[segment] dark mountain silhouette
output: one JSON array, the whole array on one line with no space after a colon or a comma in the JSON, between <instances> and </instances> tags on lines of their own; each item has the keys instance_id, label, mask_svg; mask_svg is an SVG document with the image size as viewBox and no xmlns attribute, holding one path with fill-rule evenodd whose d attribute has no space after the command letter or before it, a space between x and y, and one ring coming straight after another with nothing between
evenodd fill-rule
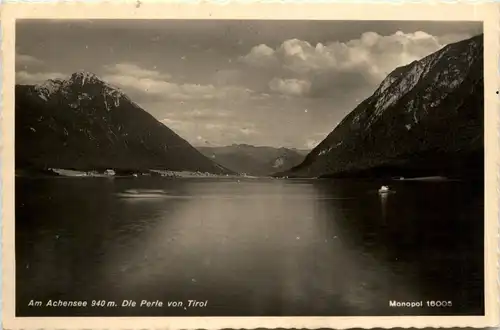
<instances>
[{"instance_id":1,"label":"dark mountain silhouette","mask_svg":"<svg viewBox=\"0 0 500 330\"><path fill-rule=\"evenodd\" d=\"M227 168L239 173L245 173L249 175L262 176L268 176L278 171L289 169L301 163L304 159L305 155L293 149L281 148L276 148L264 146L254 146L246 144L234 144L230 146L218 147L198 147L198 150L211 159Z\"/></svg>"},{"instance_id":2,"label":"dark mountain silhouette","mask_svg":"<svg viewBox=\"0 0 500 330\"><path fill-rule=\"evenodd\" d=\"M479 35L470 39L445 46L440 50L420 60L399 68L390 73L374 93L360 104L316 147L310 152L302 163L290 170L276 174L277 176L322 177L365 176L369 177L420 176L436 175L465 177L472 176L482 177L484 164L483 124L484 104L483 67L483 36Z\"/></svg>"},{"instance_id":3,"label":"dark mountain silhouette","mask_svg":"<svg viewBox=\"0 0 500 330\"><path fill-rule=\"evenodd\" d=\"M37 169L60 168L84 170L112 168L118 170L137 170L160 169L179 171L196 171L222 174L231 172L204 156L187 142L132 101L121 91L107 84L91 73L78 71L66 80L49 80L39 85L17 85L15 93L16 127L16 169Z\"/></svg>"}]
</instances>

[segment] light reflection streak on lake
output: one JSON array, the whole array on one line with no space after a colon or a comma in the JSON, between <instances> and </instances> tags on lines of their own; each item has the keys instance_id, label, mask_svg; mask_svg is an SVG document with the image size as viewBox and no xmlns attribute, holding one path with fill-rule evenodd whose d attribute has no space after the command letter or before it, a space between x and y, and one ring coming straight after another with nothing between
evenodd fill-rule
<instances>
[{"instance_id":1,"label":"light reflection streak on lake","mask_svg":"<svg viewBox=\"0 0 500 330\"><path fill-rule=\"evenodd\" d=\"M205 195L193 184L191 196L165 195L165 199L157 198L122 198L123 203L148 203L168 203L168 199L180 199L184 201L165 212L160 211L155 217L155 226L151 229L137 232L137 236L125 246L117 248L109 253L104 274L114 274L110 280L119 283L117 290L130 289L137 291L148 290L151 283L172 283L198 296L213 283L223 283L230 294L244 294L245 298L255 302L254 308L268 301L275 301L270 296L278 289L285 313L294 310L294 306L314 301L318 304L317 308L326 308L334 301L342 301L348 309L367 310L379 302L385 286L397 287L406 296L416 300L420 298L403 279L391 275L384 265L365 254L345 247L349 239L335 226L335 218L343 215L339 212L333 216L329 210L325 210L322 201L334 202L345 198L321 196L312 184L294 184L301 189L291 194L289 183L273 184L272 191L260 192L261 187L249 185L240 185L241 189L233 195L225 195L223 186L217 194ZM385 199L381 197L382 208L385 213ZM283 209L290 209L294 212L283 214ZM275 260L268 262L260 262L264 259ZM250 281L252 289L247 291Z\"/></svg>"}]
</instances>

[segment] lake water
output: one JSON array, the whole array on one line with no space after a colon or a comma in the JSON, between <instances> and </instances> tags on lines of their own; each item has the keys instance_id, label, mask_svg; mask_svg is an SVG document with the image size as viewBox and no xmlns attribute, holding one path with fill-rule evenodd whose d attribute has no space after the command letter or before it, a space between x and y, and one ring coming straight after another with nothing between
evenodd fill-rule
<instances>
[{"instance_id":1,"label":"lake water","mask_svg":"<svg viewBox=\"0 0 500 330\"><path fill-rule=\"evenodd\" d=\"M382 315L483 314L483 187L477 184L457 182L392 182L395 193L382 197L376 192L382 182L345 180L203 179L166 179L150 178L16 178L16 308L18 316L37 315L198 315L217 316ZM50 299L115 301L120 307L123 300L161 300L164 306L155 308L121 307L81 308L28 307L31 299L45 302ZM421 308L389 307L389 300L424 302ZM426 300L451 301L452 307L426 308ZM187 307L188 300L207 301L207 307ZM165 306L170 301L183 302L181 307ZM136 194L125 194L132 189Z\"/></svg>"}]
</instances>

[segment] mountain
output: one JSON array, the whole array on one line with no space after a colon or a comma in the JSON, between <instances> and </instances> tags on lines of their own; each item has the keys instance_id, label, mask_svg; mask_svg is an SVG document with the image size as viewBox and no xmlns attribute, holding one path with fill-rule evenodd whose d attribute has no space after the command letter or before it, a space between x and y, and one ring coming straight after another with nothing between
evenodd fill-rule
<instances>
[{"instance_id":1,"label":"mountain","mask_svg":"<svg viewBox=\"0 0 500 330\"><path fill-rule=\"evenodd\" d=\"M305 156L310 153L311 150L309 149L303 149L291 148L290 150L294 151L299 154L303 156Z\"/></svg>"},{"instance_id":2,"label":"mountain","mask_svg":"<svg viewBox=\"0 0 500 330\"><path fill-rule=\"evenodd\" d=\"M317 177L368 176L425 176L429 175L460 176L476 175L482 177L484 162L483 126L484 102L483 69L483 36L479 35L470 39L448 45L436 52L422 59L396 69L386 77L375 92L349 113L329 135L307 155L303 162L289 171L278 173L277 176Z\"/></svg>"},{"instance_id":3,"label":"mountain","mask_svg":"<svg viewBox=\"0 0 500 330\"><path fill-rule=\"evenodd\" d=\"M82 170L102 169L135 170L162 169L176 171L196 171L220 174L231 172L205 157L187 142L127 97L124 93L102 81L92 73L84 72L73 73L67 80L49 80L39 85L17 85L15 92L15 107L16 169L35 169L62 168Z\"/></svg>"},{"instance_id":4,"label":"mountain","mask_svg":"<svg viewBox=\"0 0 500 330\"><path fill-rule=\"evenodd\" d=\"M286 170L301 163L304 159L305 155L298 152L292 149L282 148L277 148L262 146L255 146L244 144L234 144L230 146L218 147L198 147L198 150L211 159L227 168L240 173L245 173L249 175L262 176L267 176L279 171Z\"/></svg>"}]
</instances>

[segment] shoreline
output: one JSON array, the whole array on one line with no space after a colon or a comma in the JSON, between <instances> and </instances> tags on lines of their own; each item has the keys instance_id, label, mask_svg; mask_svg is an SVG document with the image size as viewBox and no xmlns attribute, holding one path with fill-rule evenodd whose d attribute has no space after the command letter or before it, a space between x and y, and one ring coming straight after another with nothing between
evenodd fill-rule
<instances>
[{"instance_id":1,"label":"shoreline","mask_svg":"<svg viewBox=\"0 0 500 330\"><path fill-rule=\"evenodd\" d=\"M15 169L15 177L37 177L72 178L106 178L110 179L117 178L131 178L150 177L173 178L246 178L250 179L259 177L253 176L242 175L236 174L216 174L207 172L191 171L154 170L133 170L135 171L129 170L124 171L109 169L104 171L94 170L80 170L68 169L51 168L47 169Z\"/></svg>"},{"instance_id":2,"label":"shoreline","mask_svg":"<svg viewBox=\"0 0 500 330\"><path fill-rule=\"evenodd\" d=\"M367 180L382 181L403 182L407 181L414 182L444 182L461 181L471 179L466 177L460 178L447 177L438 175L432 176L398 177L387 178L375 177L358 177L354 176L350 177L315 177L275 176L271 175L267 176L255 176L239 174L216 174L207 172L191 171L155 170L118 170L108 169L104 171L100 170L86 170L63 169L50 168L48 169L15 169L15 177L22 177L33 178L37 177L52 178L105 178L109 179L120 178L138 178L149 177L179 179L188 178L198 178L203 179L207 178L218 179L259 179L282 180Z\"/></svg>"}]
</instances>

